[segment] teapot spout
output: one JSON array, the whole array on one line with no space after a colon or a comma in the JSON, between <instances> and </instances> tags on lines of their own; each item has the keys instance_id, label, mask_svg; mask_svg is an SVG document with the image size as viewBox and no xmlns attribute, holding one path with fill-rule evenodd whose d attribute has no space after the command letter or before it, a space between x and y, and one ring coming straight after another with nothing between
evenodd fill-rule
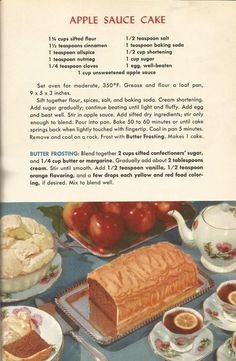
<instances>
[{"instance_id":1,"label":"teapot spout","mask_svg":"<svg viewBox=\"0 0 236 361\"><path fill-rule=\"evenodd\" d=\"M177 222L180 236L184 243L185 243L189 246L194 247L195 245L192 232L186 225L185 221L183 217L179 212L175 210L172 210L168 212L168 215L174 217Z\"/></svg>"}]
</instances>

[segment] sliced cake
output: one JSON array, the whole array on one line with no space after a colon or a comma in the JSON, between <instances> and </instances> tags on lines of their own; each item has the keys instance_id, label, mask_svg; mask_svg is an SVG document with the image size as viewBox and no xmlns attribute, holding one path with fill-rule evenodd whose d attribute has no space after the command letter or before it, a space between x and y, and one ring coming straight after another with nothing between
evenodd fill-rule
<instances>
[{"instance_id":1,"label":"sliced cake","mask_svg":"<svg viewBox=\"0 0 236 361\"><path fill-rule=\"evenodd\" d=\"M50 345L43 339L41 337L37 332L33 331L19 339L13 342L3 346L3 351L4 361L42 361L47 359L50 355L53 349L51 345Z\"/></svg>"}]
</instances>

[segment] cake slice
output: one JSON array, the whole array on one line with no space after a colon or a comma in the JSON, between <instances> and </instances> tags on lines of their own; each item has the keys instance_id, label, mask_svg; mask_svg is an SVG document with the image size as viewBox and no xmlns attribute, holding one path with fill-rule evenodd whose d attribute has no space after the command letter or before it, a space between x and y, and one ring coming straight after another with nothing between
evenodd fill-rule
<instances>
[{"instance_id":1,"label":"cake slice","mask_svg":"<svg viewBox=\"0 0 236 361\"><path fill-rule=\"evenodd\" d=\"M4 361L42 361L47 359L50 355L53 349L51 345L50 345L43 339L41 337L37 332L33 331L19 339L13 342L3 346Z\"/></svg>"},{"instance_id":2,"label":"cake slice","mask_svg":"<svg viewBox=\"0 0 236 361\"><path fill-rule=\"evenodd\" d=\"M161 242L154 245L142 247L129 253L120 256L114 260L102 266L88 274L90 316L90 320L99 330L108 335L115 336L126 332L150 319L164 310L180 302L193 294L196 290L199 284L198 277L198 269L191 256L185 253L175 246L167 242Z\"/></svg>"}]
</instances>

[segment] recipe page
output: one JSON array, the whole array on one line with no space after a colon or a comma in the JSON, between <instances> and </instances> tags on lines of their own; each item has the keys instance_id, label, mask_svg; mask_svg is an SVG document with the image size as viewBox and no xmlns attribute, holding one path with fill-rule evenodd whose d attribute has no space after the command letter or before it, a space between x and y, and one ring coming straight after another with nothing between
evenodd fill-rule
<instances>
[{"instance_id":1,"label":"recipe page","mask_svg":"<svg viewBox=\"0 0 236 361\"><path fill-rule=\"evenodd\" d=\"M235 361L236 315L236 161L236 1L134 0L1 0L1 268L0 284L2 351L3 360L88 361L144 361L176 360L181 361Z\"/></svg>"},{"instance_id":2,"label":"recipe page","mask_svg":"<svg viewBox=\"0 0 236 361\"><path fill-rule=\"evenodd\" d=\"M235 80L236 72L235 31L235 3L230 1L121 1L116 3L107 1L19 0L2 0L2 10L2 100L2 201L7 202L56 201L71 201L78 197L81 201L122 200L231 200L235 198L236 171L235 160L236 129L235 118Z\"/></svg>"}]
</instances>

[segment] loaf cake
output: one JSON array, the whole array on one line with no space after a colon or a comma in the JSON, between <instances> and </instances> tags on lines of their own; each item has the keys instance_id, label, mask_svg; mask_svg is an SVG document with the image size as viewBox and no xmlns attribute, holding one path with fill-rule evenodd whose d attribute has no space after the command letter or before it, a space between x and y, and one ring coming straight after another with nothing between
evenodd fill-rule
<instances>
[{"instance_id":1,"label":"loaf cake","mask_svg":"<svg viewBox=\"0 0 236 361\"><path fill-rule=\"evenodd\" d=\"M195 292L199 284L197 267L190 255L184 253L180 249L168 242L162 242L157 244L140 248L129 253L120 256L111 262L100 267L88 274L90 318L90 321L104 334L115 336L122 334L138 325L150 319L160 312L190 296Z\"/></svg>"},{"instance_id":2,"label":"loaf cake","mask_svg":"<svg viewBox=\"0 0 236 361\"><path fill-rule=\"evenodd\" d=\"M42 361L48 358L52 351L52 346L48 344L45 340L43 340L37 332L33 331L19 339L13 342L3 346L3 351L4 361Z\"/></svg>"}]
</instances>

